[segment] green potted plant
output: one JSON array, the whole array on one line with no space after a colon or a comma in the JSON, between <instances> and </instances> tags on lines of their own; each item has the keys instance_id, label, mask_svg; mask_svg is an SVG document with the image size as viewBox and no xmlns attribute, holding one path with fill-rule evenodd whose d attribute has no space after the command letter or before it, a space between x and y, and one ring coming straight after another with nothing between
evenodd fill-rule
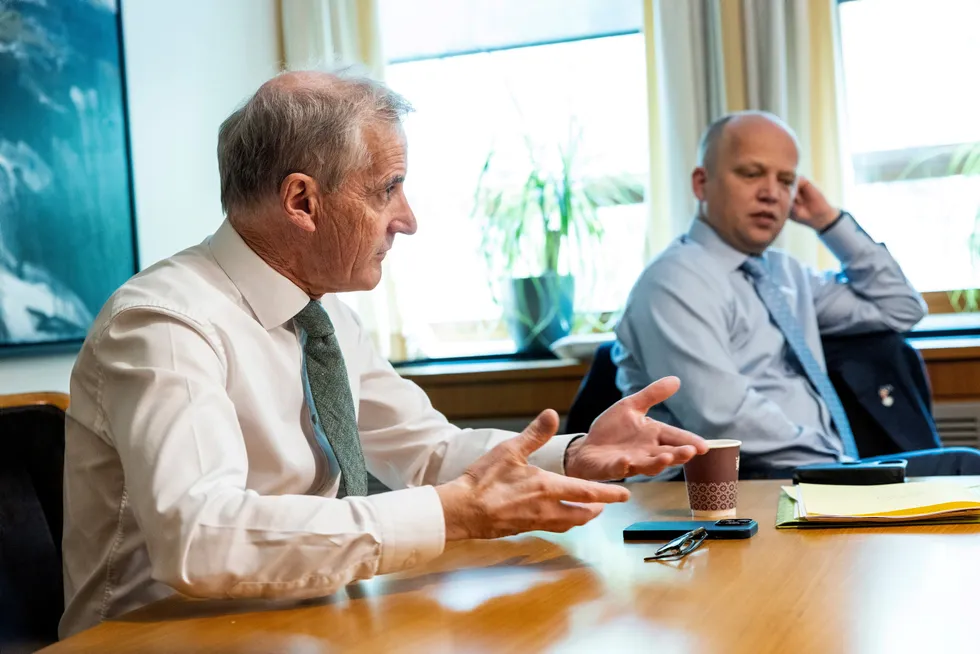
<instances>
[{"instance_id":1,"label":"green potted plant","mask_svg":"<svg viewBox=\"0 0 980 654\"><path fill-rule=\"evenodd\" d=\"M911 163L900 175L900 179L909 179L922 170L928 171L936 166L942 166L941 160L947 156L949 160L945 168L945 175L954 175L973 176L980 175L980 142L961 145L948 155L941 153L928 156ZM980 289L974 288L950 290L947 295L950 305L954 312L980 312ZM968 240L969 248L974 267L980 262L980 207L978 207L974 221L974 228Z\"/></svg>"},{"instance_id":2,"label":"green potted plant","mask_svg":"<svg viewBox=\"0 0 980 654\"><path fill-rule=\"evenodd\" d=\"M980 175L980 143L976 143L959 148L950 161L949 170L950 174L959 174L967 176ZM980 289L972 288L951 291L949 295L950 303L955 311L970 312L980 311ZM974 228L969 238L970 253L975 267L980 259L980 207L978 207L974 221Z\"/></svg>"},{"instance_id":3,"label":"green potted plant","mask_svg":"<svg viewBox=\"0 0 980 654\"><path fill-rule=\"evenodd\" d=\"M636 202L637 188L613 177L585 179L578 170L582 132L573 128L567 143L549 151L526 138L527 168L509 176L495 166L495 152L490 150L479 176L471 217L478 221L482 233L481 247L490 275L492 289L496 280L504 280L502 298L495 290L494 297L503 307L507 328L521 353L546 354L550 344L571 332L574 313L575 275L588 272L593 253L601 241L603 230L597 211L600 206L625 202Z\"/></svg>"}]
</instances>

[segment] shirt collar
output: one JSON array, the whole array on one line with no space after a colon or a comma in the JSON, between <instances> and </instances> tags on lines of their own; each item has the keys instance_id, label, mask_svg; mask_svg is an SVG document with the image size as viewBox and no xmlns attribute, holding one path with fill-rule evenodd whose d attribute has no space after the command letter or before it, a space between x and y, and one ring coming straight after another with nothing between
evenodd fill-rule
<instances>
[{"instance_id":1,"label":"shirt collar","mask_svg":"<svg viewBox=\"0 0 980 654\"><path fill-rule=\"evenodd\" d=\"M210 250L215 260L239 291L262 326L267 330L279 327L292 318L310 302L309 296L291 281L276 271L249 247L229 222L225 220L209 241Z\"/></svg>"},{"instance_id":2,"label":"shirt collar","mask_svg":"<svg viewBox=\"0 0 980 654\"><path fill-rule=\"evenodd\" d=\"M737 250L724 241L713 228L700 218L696 218L690 227L687 238L700 245L727 271L734 271L739 269L749 256ZM763 260L768 266L768 259L765 251L762 255Z\"/></svg>"}]
</instances>

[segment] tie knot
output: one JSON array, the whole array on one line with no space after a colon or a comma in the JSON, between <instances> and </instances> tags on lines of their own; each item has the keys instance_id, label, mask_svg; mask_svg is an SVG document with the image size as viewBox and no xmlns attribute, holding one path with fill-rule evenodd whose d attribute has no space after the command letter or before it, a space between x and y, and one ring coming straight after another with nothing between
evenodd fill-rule
<instances>
[{"instance_id":1,"label":"tie knot","mask_svg":"<svg viewBox=\"0 0 980 654\"><path fill-rule=\"evenodd\" d=\"M334 327L328 315L319 302L311 300L293 319L310 337L327 337L334 334Z\"/></svg>"},{"instance_id":2,"label":"tie knot","mask_svg":"<svg viewBox=\"0 0 980 654\"><path fill-rule=\"evenodd\" d=\"M739 268L754 279L761 279L767 277L769 273L765 260L757 256L749 256Z\"/></svg>"}]
</instances>

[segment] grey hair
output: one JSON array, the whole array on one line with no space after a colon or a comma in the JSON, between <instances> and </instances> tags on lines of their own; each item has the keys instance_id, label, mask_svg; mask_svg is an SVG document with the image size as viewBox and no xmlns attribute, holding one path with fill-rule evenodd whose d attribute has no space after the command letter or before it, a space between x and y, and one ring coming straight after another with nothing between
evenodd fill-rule
<instances>
[{"instance_id":1,"label":"grey hair","mask_svg":"<svg viewBox=\"0 0 980 654\"><path fill-rule=\"evenodd\" d=\"M703 133L700 140L698 149L697 166L702 167L709 172L714 172L717 161L719 146L727 124L737 118L750 116L763 117L782 127L797 143L797 148L799 148L798 140L794 131L786 122L772 112L750 110L730 113L722 116L711 123Z\"/></svg>"},{"instance_id":2,"label":"grey hair","mask_svg":"<svg viewBox=\"0 0 980 654\"><path fill-rule=\"evenodd\" d=\"M226 213L247 209L271 194L275 194L286 177L293 173L303 173L315 178L324 192L333 192L340 188L351 173L371 165L371 155L364 141L364 129L376 125L400 126L403 116L414 109L405 99L381 83L366 77L341 75L329 83L289 88L275 84L265 85L222 123L219 130L217 152L221 185L221 204Z\"/></svg>"}]
</instances>

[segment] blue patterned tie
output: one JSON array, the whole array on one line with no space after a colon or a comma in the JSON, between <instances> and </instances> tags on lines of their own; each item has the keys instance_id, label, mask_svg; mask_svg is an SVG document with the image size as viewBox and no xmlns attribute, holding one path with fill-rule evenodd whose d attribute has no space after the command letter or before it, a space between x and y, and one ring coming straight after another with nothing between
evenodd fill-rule
<instances>
[{"instance_id":1,"label":"blue patterned tie","mask_svg":"<svg viewBox=\"0 0 980 654\"><path fill-rule=\"evenodd\" d=\"M857 460L858 452L846 413L828 376L821 368L806 342L802 327L796 318L778 286L773 281L765 263L760 257L749 257L740 268L751 277L758 294L767 308L773 321L780 330L810 381L827 406L842 442L845 455Z\"/></svg>"}]
</instances>

